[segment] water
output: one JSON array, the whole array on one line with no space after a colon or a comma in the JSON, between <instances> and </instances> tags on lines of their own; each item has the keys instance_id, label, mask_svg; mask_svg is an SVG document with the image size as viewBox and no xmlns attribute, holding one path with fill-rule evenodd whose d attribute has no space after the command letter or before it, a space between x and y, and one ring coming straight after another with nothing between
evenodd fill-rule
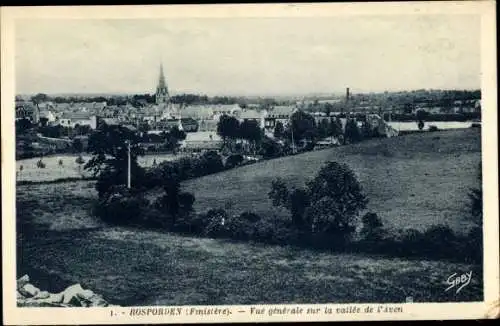
<instances>
[{"instance_id":1,"label":"water","mask_svg":"<svg viewBox=\"0 0 500 326\"><path fill-rule=\"evenodd\" d=\"M425 122L424 130L428 130L429 126L433 125L442 130L451 129L457 129L470 128L472 123L471 121L465 122L460 122L451 121L447 122ZM396 130L401 131L414 131L419 130L417 122L400 122L393 121L387 123Z\"/></svg>"}]
</instances>

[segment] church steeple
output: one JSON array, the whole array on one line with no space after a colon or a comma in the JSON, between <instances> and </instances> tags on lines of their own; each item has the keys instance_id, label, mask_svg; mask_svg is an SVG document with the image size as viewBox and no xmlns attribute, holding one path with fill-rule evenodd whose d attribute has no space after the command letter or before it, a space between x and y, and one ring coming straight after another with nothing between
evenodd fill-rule
<instances>
[{"instance_id":1,"label":"church steeple","mask_svg":"<svg viewBox=\"0 0 500 326\"><path fill-rule=\"evenodd\" d=\"M163 65L161 62L160 67L160 72L159 79L156 91L156 104L167 104L169 101L169 95L168 90L165 79L163 69Z\"/></svg>"}]
</instances>

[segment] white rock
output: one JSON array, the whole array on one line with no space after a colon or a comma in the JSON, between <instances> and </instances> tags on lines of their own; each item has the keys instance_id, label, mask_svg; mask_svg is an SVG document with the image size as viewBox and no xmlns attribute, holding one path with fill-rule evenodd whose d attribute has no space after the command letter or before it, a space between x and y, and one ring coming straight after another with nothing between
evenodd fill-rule
<instances>
[{"instance_id":1,"label":"white rock","mask_svg":"<svg viewBox=\"0 0 500 326\"><path fill-rule=\"evenodd\" d=\"M80 299L89 300L91 300L92 297L96 295L95 294L93 291L86 289L81 291L76 294Z\"/></svg>"},{"instance_id":2,"label":"white rock","mask_svg":"<svg viewBox=\"0 0 500 326\"><path fill-rule=\"evenodd\" d=\"M69 304L72 299L76 299L79 301L77 297L77 294L83 292L84 290L81 286L80 284L75 284L71 286L70 286L67 288L62 292L63 298L62 302L65 304Z\"/></svg>"},{"instance_id":3,"label":"white rock","mask_svg":"<svg viewBox=\"0 0 500 326\"><path fill-rule=\"evenodd\" d=\"M28 283L29 283L30 280L28 275L25 275L23 276L17 280L17 288L18 290L22 288L22 287Z\"/></svg>"},{"instance_id":4,"label":"white rock","mask_svg":"<svg viewBox=\"0 0 500 326\"><path fill-rule=\"evenodd\" d=\"M27 283L29 284L25 284L19 291L21 294L27 297L33 297L37 295L40 291L40 290L31 284Z\"/></svg>"},{"instance_id":5,"label":"white rock","mask_svg":"<svg viewBox=\"0 0 500 326\"><path fill-rule=\"evenodd\" d=\"M62 302L63 298L63 294L61 293L58 293L54 294L48 294L50 295L46 298L44 298L37 300L40 302L46 303L50 303L57 304Z\"/></svg>"},{"instance_id":6,"label":"white rock","mask_svg":"<svg viewBox=\"0 0 500 326\"><path fill-rule=\"evenodd\" d=\"M33 299L45 299L50 297L50 293L47 291L40 291L38 294L33 297Z\"/></svg>"}]
</instances>

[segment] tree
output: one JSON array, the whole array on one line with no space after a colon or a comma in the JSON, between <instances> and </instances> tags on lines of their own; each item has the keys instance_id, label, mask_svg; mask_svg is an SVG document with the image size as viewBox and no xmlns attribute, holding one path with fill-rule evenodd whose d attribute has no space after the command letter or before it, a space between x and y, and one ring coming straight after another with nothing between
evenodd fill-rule
<instances>
[{"instance_id":1,"label":"tree","mask_svg":"<svg viewBox=\"0 0 500 326\"><path fill-rule=\"evenodd\" d=\"M328 136L334 137L338 137L343 134L342 127L342 123L339 117L337 116L335 119L333 118L330 119L329 129Z\"/></svg>"},{"instance_id":2,"label":"tree","mask_svg":"<svg viewBox=\"0 0 500 326\"><path fill-rule=\"evenodd\" d=\"M227 139L234 139L239 138L239 134L240 124L238 120L234 117L226 115L222 115L217 125L217 134L222 138L225 145L227 145Z\"/></svg>"},{"instance_id":3,"label":"tree","mask_svg":"<svg viewBox=\"0 0 500 326\"><path fill-rule=\"evenodd\" d=\"M418 126L419 130L422 130L424 127L424 122L428 117L429 115L427 111L421 109L416 111L416 118L418 122Z\"/></svg>"},{"instance_id":4,"label":"tree","mask_svg":"<svg viewBox=\"0 0 500 326\"><path fill-rule=\"evenodd\" d=\"M330 128L331 130L330 123L327 119L322 119L319 124L318 127L318 137L321 139L323 139L329 136Z\"/></svg>"},{"instance_id":5,"label":"tree","mask_svg":"<svg viewBox=\"0 0 500 326\"><path fill-rule=\"evenodd\" d=\"M311 195L312 209L306 213L311 221L313 230L320 230L324 233L336 233L349 234L354 231L354 220L361 210L365 208L368 201L363 193L362 188L353 171L345 164L334 162L329 162L320 170L315 178L307 184L307 186Z\"/></svg>"},{"instance_id":6,"label":"tree","mask_svg":"<svg viewBox=\"0 0 500 326\"><path fill-rule=\"evenodd\" d=\"M133 188L139 188L143 179L144 170L139 165L137 161L138 156L144 155L143 149L138 145L139 137L135 131L123 126L115 125L111 126L104 124L100 129L89 137L88 150L93 156L86 164L84 168L92 172L94 176L98 176L96 187L100 198L108 196L114 185L125 184L127 180L128 162L128 147L127 142L130 142L131 170L131 179Z\"/></svg>"},{"instance_id":7,"label":"tree","mask_svg":"<svg viewBox=\"0 0 500 326\"><path fill-rule=\"evenodd\" d=\"M264 136L261 143L260 148L260 152L259 150L260 155L264 156L264 158L272 158L281 156L283 153L283 148L279 143L272 139L266 136Z\"/></svg>"},{"instance_id":8,"label":"tree","mask_svg":"<svg viewBox=\"0 0 500 326\"><path fill-rule=\"evenodd\" d=\"M344 142L348 141L352 143L354 143L358 142L362 140L362 135L357 123L355 119L352 118L347 120L345 129L344 134Z\"/></svg>"},{"instance_id":9,"label":"tree","mask_svg":"<svg viewBox=\"0 0 500 326\"><path fill-rule=\"evenodd\" d=\"M75 138L72 143L72 147L74 152L77 153L81 153L83 150L83 145L80 139L79 138Z\"/></svg>"},{"instance_id":10,"label":"tree","mask_svg":"<svg viewBox=\"0 0 500 326\"><path fill-rule=\"evenodd\" d=\"M199 159L197 163L196 169L200 175L205 175L214 173L222 171L224 167L221 156L215 151L209 151L202 154Z\"/></svg>"},{"instance_id":11,"label":"tree","mask_svg":"<svg viewBox=\"0 0 500 326\"><path fill-rule=\"evenodd\" d=\"M471 215L474 221L477 226L482 226L483 214L483 202L482 179L482 167L480 162L478 169L477 178L479 182L479 188L471 188L469 194L470 204L469 204Z\"/></svg>"},{"instance_id":12,"label":"tree","mask_svg":"<svg viewBox=\"0 0 500 326\"><path fill-rule=\"evenodd\" d=\"M277 138L281 138L283 137L285 133L285 129L283 125L280 121L277 121L275 126L274 133L274 137Z\"/></svg>"},{"instance_id":13,"label":"tree","mask_svg":"<svg viewBox=\"0 0 500 326\"><path fill-rule=\"evenodd\" d=\"M78 169L80 174L81 172L81 168L82 164L86 163L85 162L85 161L81 155L79 155L75 161L78 165Z\"/></svg>"},{"instance_id":14,"label":"tree","mask_svg":"<svg viewBox=\"0 0 500 326\"><path fill-rule=\"evenodd\" d=\"M316 123L313 116L301 110L299 110L292 114L291 118L291 122L288 129L288 135L290 139L293 131L293 141L297 144L304 140L313 141L317 138L317 134Z\"/></svg>"},{"instance_id":15,"label":"tree","mask_svg":"<svg viewBox=\"0 0 500 326\"><path fill-rule=\"evenodd\" d=\"M25 118L17 120L16 119L15 125L16 133L21 133L26 131L32 128L33 126L30 120Z\"/></svg>"},{"instance_id":16,"label":"tree","mask_svg":"<svg viewBox=\"0 0 500 326\"><path fill-rule=\"evenodd\" d=\"M346 241L354 231L355 220L361 210L366 208L367 200L354 173L347 165L334 162L330 162L321 168L315 178L307 183L305 188L289 189L282 179L277 179L272 182L271 189L268 195L274 206L281 206L291 211L293 224L302 231L311 235L317 234L330 240L332 236L342 243Z\"/></svg>"},{"instance_id":17,"label":"tree","mask_svg":"<svg viewBox=\"0 0 500 326\"><path fill-rule=\"evenodd\" d=\"M181 188L179 180L179 174L169 169L170 173L164 173L162 177L164 193L156 202L157 208L163 212L167 218L167 225L174 228L179 217L184 217L192 211L195 198L191 193L181 192Z\"/></svg>"},{"instance_id":18,"label":"tree","mask_svg":"<svg viewBox=\"0 0 500 326\"><path fill-rule=\"evenodd\" d=\"M170 150L176 152L177 148L181 145L178 143L186 138L186 133L178 128L177 126L174 126L169 132L164 135L164 141L165 149Z\"/></svg>"},{"instance_id":19,"label":"tree","mask_svg":"<svg viewBox=\"0 0 500 326\"><path fill-rule=\"evenodd\" d=\"M263 134L258 122L254 120L246 120L241 123L239 130L240 128L240 136L241 138L246 140L247 141L251 144L253 148L253 149L254 154L258 143L260 143L262 139L263 135Z\"/></svg>"}]
</instances>

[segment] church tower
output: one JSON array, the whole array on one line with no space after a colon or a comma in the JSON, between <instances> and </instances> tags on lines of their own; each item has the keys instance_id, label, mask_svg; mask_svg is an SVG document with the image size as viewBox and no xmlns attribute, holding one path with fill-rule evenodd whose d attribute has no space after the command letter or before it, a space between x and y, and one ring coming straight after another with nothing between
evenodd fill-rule
<instances>
[{"instance_id":1,"label":"church tower","mask_svg":"<svg viewBox=\"0 0 500 326\"><path fill-rule=\"evenodd\" d=\"M160 64L160 74L155 96L156 103L157 105L162 104L168 104L169 102L169 95L164 75L163 70L163 66L164 65Z\"/></svg>"}]
</instances>

